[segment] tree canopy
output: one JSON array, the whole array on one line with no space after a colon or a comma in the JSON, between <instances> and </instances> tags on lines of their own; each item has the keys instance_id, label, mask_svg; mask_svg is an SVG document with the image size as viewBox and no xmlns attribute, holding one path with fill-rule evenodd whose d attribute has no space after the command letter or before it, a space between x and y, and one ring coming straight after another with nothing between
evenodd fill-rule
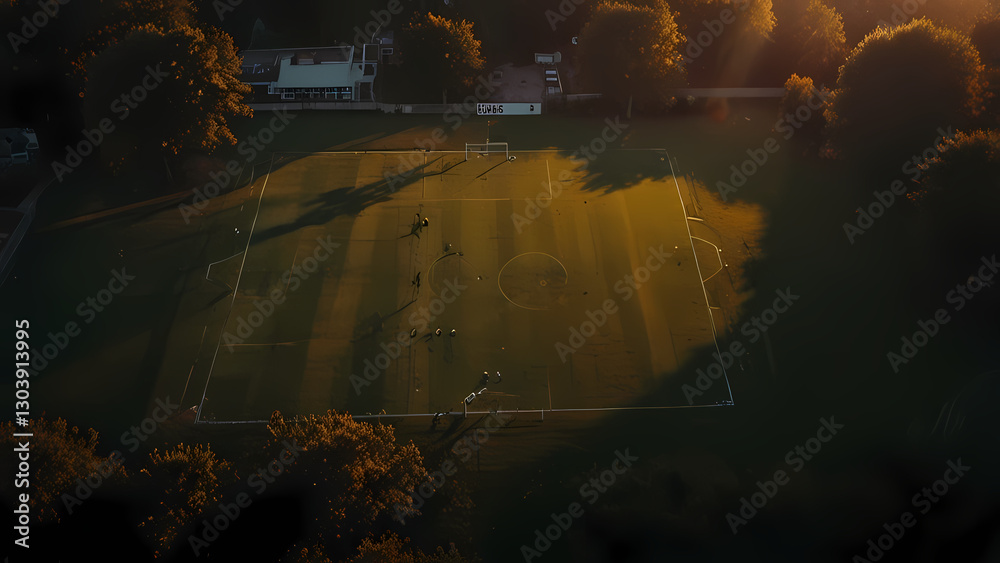
<instances>
[{"instance_id":1,"label":"tree canopy","mask_svg":"<svg viewBox=\"0 0 1000 563\"><path fill-rule=\"evenodd\" d=\"M840 14L834 9L825 5L822 0L810 0L807 8L800 19L794 25L793 39L794 51L797 55L795 69L825 82L832 82L836 79L838 68L842 64L847 53L843 20Z\"/></svg>"},{"instance_id":2,"label":"tree canopy","mask_svg":"<svg viewBox=\"0 0 1000 563\"><path fill-rule=\"evenodd\" d=\"M350 415L329 411L323 415L311 415L296 422L287 422L278 411L272 416L267 429L272 437L270 449L276 451L292 443L303 450L297 460L288 469L289 475L298 476L299 482L308 484L313 498L311 513L306 515L310 532L321 537L324 545L335 545L339 538L351 537L382 516L387 522L396 504L408 507L414 502L409 492L424 482L426 475L421 454L413 442L398 446L391 427L355 421Z\"/></svg>"},{"instance_id":3,"label":"tree canopy","mask_svg":"<svg viewBox=\"0 0 1000 563\"><path fill-rule=\"evenodd\" d=\"M137 485L139 489L155 493L158 502L150 503L153 509L151 514L147 514L138 524L154 547L154 554L159 558L169 552L181 532L191 525L202 512L213 507L222 499L222 489L236 481L236 476L229 462L218 459L209 447L200 445L190 446L181 444L167 451L154 450L149 456L147 467L142 470Z\"/></svg>"},{"instance_id":4,"label":"tree canopy","mask_svg":"<svg viewBox=\"0 0 1000 563\"><path fill-rule=\"evenodd\" d=\"M971 38L979 52L985 67L986 79L989 85L989 90L991 95L987 105L988 117L993 121L988 124L992 127L1000 127L1000 15L994 15L978 22L972 31Z\"/></svg>"},{"instance_id":5,"label":"tree canopy","mask_svg":"<svg viewBox=\"0 0 1000 563\"><path fill-rule=\"evenodd\" d=\"M584 78L590 87L619 102L623 102L634 96L640 107L668 107L674 103L665 90L686 85L681 49L683 38L666 3L660 1L651 6L640 6L623 2L607 2L600 4L593 9L590 20L581 31L579 38L579 58Z\"/></svg>"},{"instance_id":6,"label":"tree canopy","mask_svg":"<svg viewBox=\"0 0 1000 563\"><path fill-rule=\"evenodd\" d=\"M921 151L932 143L939 127L960 126L982 113L985 100L985 86L978 52L965 34L937 26L924 18L899 27L875 30L852 51L841 69L837 84L825 114L832 147L841 155L898 167L906 157Z\"/></svg>"},{"instance_id":7,"label":"tree canopy","mask_svg":"<svg viewBox=\"0 0 1000 563\"><path fill-rule=\"evenodd\" d=\"M806 107L811 110L823 101L819 92L811 78L793 74L785 83L785 92L780 103L778 115L778 120L787 120L789 115L794 116L802 111L801 108ZM800 128L793 138L794 142L798 144L806 150L813 150L818 148L821 141L823 126L822 114L813 111L812 118L803 121Z\"/></svg>"},{"instance_id":8,"label":"tree canopy","mask_svg":"<svg viewBox=\"0 0 1000 563\"><path fill-rule=\"evenodd\" d=\"M17 39L10 82L29 91L10 94L25 106L19 111L37 121L47 114L50 126L39 126L42 134L57 137L42 145L58 147L79 142L81 128L93 129L102 118L111 118L116 127L99 149L107 162L120 163L137 150L155 156L163 152L175 154L183 149L212 150L223 143L236 143L226 120L231 116L251 116L251 111L241 100L250 90L240 82L240 62L229 35L199 20L193 4L185 0L97 0L89 3L58 3L58 13L30 38ZM170 65L170 78L162 83L126 120L108 106L115 100L141 86L147 65ZM0 21L19 22L21 17L31 18L39 3L14 0L0 5ZM48 98L41 102L31 101L40 94ZM54 159L61 160L65 154L57 154Z\"/></svg>"},{"instance_id":9,"label":"tree canopy","mask_svg":"<svg viewBox=\"0 0 1000 563\"><path fill-rule=\"evenodd\" d=\"M412 72L416 73L421 82L440 85L447 92L462 93L474 84L485 68L486 64L481 54L481 42L475 38L473 24L466 20L455 21L442 16L438 16L428 12L415 15L405 28L406 55L408 64L413 65Z\"/></svg>"},{"instance_id":10,"label":"tree canopy","mask_svg":"<svg viewBox=\"0 0 1000 563\"><path fill-rule=\"evenodd\" d=\"M1000 132L993 130L978 130L970 132L958 132L935 148L936 154L921 164L919 170L918 187L910 197L918 204L913 232L917 234L922 248L934 248L942 251L929 253L935 256L933 268L927 275L941 277L943 283L954 282L946 277L963 272L982 255L984 241L1000 240L1000 223L996 219L1000 209Z\"/></svg>"},{"instance_id":11,"label":"tree canopy","mask_svg":"<svg viewBox=\"0 0 1000 563\"><path fill-rule=\"evenodd\" d=\"M111 118L116 128L102 148L106 160L117 163L140 151L145 152L177 154L183 150L211 151L225 143L236 144L236 139L228 126L228 116L248 116L253 113L241 100L251 89L240 81L240 60L229 36L214 28L201 29L185 25L166 27L148 25L132 31L120 41L102 51L88 63L85 109L89 125L94 126L103 118Z\"/></svg>"},{"instance_id":12,"label":"tree canopy","mask_svg":"<svg viewBox=\"0 0 1000 563\"><path fill-rule=\"evenodd\" d=\"M377 539L370 537L364 539L358 549L357 555L344 563L469 563L470 560L462 556L453 544L445 551L443 547L438 546L433 554L427 554L408 545L409 539L401 539L394 534L388 533Z\"/></svg>"},{"instance_id":13,"label":"tree canopy","mask_svg":"<svg viewBox=\"0 0 1000 563\"><path fill-rule=\"evenodd\" d=\"M78 427L72 427L62 418L50 419L42 417L30 421L31 425L27 430L34 434L31 444L31 491L29 505L40 521L60 521L67 503L60 497L65 493L73 494L73 489L79 486L78 479L92 478L91 482L100 485L108 479L120 479L126 475L119 459L97 455L98 433L90 428L84 435ZM6 451L11 451L17 447L17 438L11 436L16 432L25 432L9 421L0 424L3 435L2 442ZM6 475L13 476L15 472L16 456L7 456L0 464ZM70 505L74 506L82 499L74 498ZM19 489L8 489L3 489L15 494ZM13 497L7 501L13 506ZM96 488L88 484L89 489Z\"/></svg>"}]
</instances>

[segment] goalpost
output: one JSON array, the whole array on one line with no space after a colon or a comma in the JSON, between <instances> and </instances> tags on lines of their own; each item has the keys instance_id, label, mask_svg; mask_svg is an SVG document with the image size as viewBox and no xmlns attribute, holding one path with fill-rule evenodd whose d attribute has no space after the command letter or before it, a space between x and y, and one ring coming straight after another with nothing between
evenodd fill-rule
<instances>
[{"instance_id":1,"label":"goalpost","mask_svg":"<svg viewBox=\"0 0 1000 563\"><path fill-rule=\"evenodd\" d=\"M465 160L468 160L470 155L475 153L488 155L493 152L499 153L504 152L505 159L509 160L509 150L507 142L489 142L487 143L466 143L465 154Z\"/></svg>"},{"instance_id":2,"label":"goalpost","mask_svg":"<svg viewBox=\"0 0 1000 563\"><path fill-rule=\"evenodd\" d=\"M480 391L471 393L463 402L464 417L468 418L469 414L484 414L488 413L499 414L505 418L504 427L512 427L535 426L544 422L544 410L537 408L524 408L523 401L521 395L494 391L489 391L484 387ZM513 424L520 418L520 424Z\"/></svg>"}]
</instances>

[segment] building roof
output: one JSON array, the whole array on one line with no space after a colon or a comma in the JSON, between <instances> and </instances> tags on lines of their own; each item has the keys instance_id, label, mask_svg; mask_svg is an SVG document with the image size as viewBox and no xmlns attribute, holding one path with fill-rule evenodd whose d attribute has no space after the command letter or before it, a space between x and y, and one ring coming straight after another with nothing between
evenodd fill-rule
<instances>
[{"instance_id":1,"label":"building roof","mask_svg":"<svg viewBox=\"0 0 1000 563\"><path fill-rule=\"evenodd\" d=\"M251 84L276 83L276 87L308 87L331 86L329 78L338 78L337 84L349 85L347 81L338 79L343 75L349 77L349 68L354 56L354 47L349 45L312 48L303 48L248 50L241 53L243 58L242 69L242 81ZM323 84L312 84L321 76ZM321 69L301 70L309 67L322 67ZM344 67L334 71L329 67ZM307 84L299 82L311 82Z\"/></svg>"},{"instance_id":2,"label":"building roof","mask_svg":"<svg viewBox=\"0 0 1000 563\"><path fill-rule=\"evenodd\" d=\"M352 70L353 64L292 64L291 59L282 59L278 77L274 84L274 88L295 88L340 87L354 86L355 78Z\"/></svg>"},{"instance_id":3,"label":"building roof","mask_svg":"<svg viewBox=\"0 0 1000 563\"><path fill-rule=\"evenodd\" d=\"M22 129L8 128L4 129L0 129L0 157L4 157L8 158L13 155L26 153L29 139L25 134Z\"/></svg>"}]
</instances>

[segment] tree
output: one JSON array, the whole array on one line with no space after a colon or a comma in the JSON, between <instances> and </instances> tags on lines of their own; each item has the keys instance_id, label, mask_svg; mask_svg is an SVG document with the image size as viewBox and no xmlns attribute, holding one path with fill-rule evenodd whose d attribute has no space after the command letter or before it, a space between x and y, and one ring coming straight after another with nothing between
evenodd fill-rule
<instances>
[{"instance_id":1,"label":"tree","mask_svg":"<svg viewBox=\"0 0 1000 563\"><path fill-rule=\"evenodd\" d=\"M429 13L416 15L404 29L407 61L414 66L421 82L439 85L446 100L448 92L462 93L472 87L485 68L485 62L481 55L481 42L475 38L472 23L466 20L454 21L442 16L437 16Z\"/></svg>"},{"instance_id":2,"label":"tree","mask_svg":"<svg viewBox=\"0 0 1000 563\"><path fill-rule=\"evenodd\" d=\"M924 162L919 169L918 187L911 197L918 206L913 231L923 237L921 248L941 249L937 252L924 253L932 256L926 276L940 276L942 283L952 283L956 272L964 273L982 255L984 241L1000 240L1000 223L995 219L1000 212L1000 130L977 130L970 133L959 132L936 147L937 155Z\"/></svg>"},{"instance_id":3,"label":"tree","mask_svg":"<svg viewBox=\"0 0 1000 563\"><path fill-rule=\"evenodd\" d=\"M794 28L798 30L794 35L794 52L799 54L794 69L816 77L824 82L828 81L833 82L836 78L838 68L843 62L846 55L846 46L843 21L835 9L828 7L820 0L810 0L808 7Z\"/></svg>"},{"instance_id":4,"label":"tree","mask_svg":"<svg viewBox=\"0 0 1000 563\"><path fill-rule=\"evenodd\" d=\"M120 456L103 457L96 454L98 443L98 433L90 428L84 437L78 427L70 427L64 419L58 418L54 420L42 417L30 420L30 428L17 428L12 421L0 424L4 450L10 452L19 446L19 440L12 435L17 432L32 432L30 455L31 460L29 505L40 521L60 521L64 508L73 509L85 500L75 496L74 488L85 489L90 492L110 481L120 482L125 475ZM15 506L14 499L24 489L8 488L15 482L13 477L4 481L4 496L9 506ZM5 475L12 476L16 473L16 455L7 455L0 463Z\"/></svg>"},{"instance_id":5,"label":"tree","mask_svg":"<svg viewBox=\"0 0 1000 563\"><path fill-rule=\"evenodd\" d=\"M116 127L114 133L107 135L100 149L106 160L117 165L136 152L155 157L164 152L175 154L183 149L212 150L222 143L236 143L226 121L229 116L250 116L252 111L240 101L251 90L240 82L240 62L230 37L217 29L199 22L193 5L186 0L97 0L87 3L57 3L59 11L34 38L18 46L16 58L18 71L12 77L35 86L14 95L28 99L28 112L54 125L41 127L43 136L51 133L57 137L42 145L60 147L78 144L82 127L92 130L102 118L110 118ZM139 85L149 63L171 63L174 80L162 88L126 120L109 105ZM0 21L17 21L38 11L38 2L18 1L0 6ZM45 103L31 103L32 98L46 97ZM65 152L54 155L56 160L65 159Z\"/></svg>"},{"instance_id":6,"label":"tree","mask_svg":"<svg viewBox=\"0 0 1000 563\"><path fill-rule=\"evenodd\" d=\"M985 92L979 55L967 36L955 31L939 27L924 18L899 27L875 30L852 51L841 69L837 84L826 110L827 130L833 149L842 156L855 159L860 163L898 168L905 158L926 148L938 134L937 128L959 127L982 112Z\"/></svg>"},{"instance_id":7,"label":"tree","mask_svg":"<svg viewBox=\"0 0 1000 563\"><path fill-rule=\"evenodd\" d=\"M133 31L122 41L104 50L90 61L87 68L86 116L93 128L103 119L110 119L115 128L101 148L106 160L117 166L138 153L148 155L177 154L184 150L211 151L224 143L235 144L237 140L227 125L229 116L251 116L253 111L241 101L251 88L240 82L240 60L229 36L214 28L200 29L185 25L164 28L148 25Z\"/></svg>"},{"instance_id":8,"label":"tree","mask_svg":"<svg viewBox=\"0 0 1000 563\"><path fill-rule=\"evenodd\" d=\"M174 448L163 452L156 450L149 454L148 466L141 470L137 489L159 500L152 507L152 512L139 522L139 527L154 546L154 552L158 558L170 550L181 531L191 525L206 508L215 506L222 498L222 489L236 481L235 473L228 462L218 459L208 446L197 445L193 447L180 444Z\"/></svg>"},{"instance_id":9,"label":"tree","mask_svg":"<svg viewBox=\"0 0 1000 563\"><path fill-rule=\"evenodd\" d=\"M412 442L397 446L392 427L355 421L350 415L329 411L323 415L310 415L296 422L286 422L280 412L274 412L267 427L272 437L269 451L277 451L290 445L302 449L295 461L287 466L290 479L282 478L280 486L294 481L310 489L311 508L305 519L309 523L305 537L317 536L324 546L333 546L346 541L380 518L388 522L398 505L414 513L411 492L426 481L427 475L420 452Z\"/></svg>"},{"instance_id":10,"label":"tree","mask_svg":"<svg viewBox=\"0 0 1000 563\"><path fill-rule=\"evenodd\" d=\"M785 83L785 93L781 99L778 119L787 119L788 115L794 116L802 112L801 108L806 107L812 111L812 117L804 121L793 137L795 142L806 151L814 151L819 147L823 128L822 118L813 108L824 99L826 94L820 92L815 86L811 78L793 74Z\"/></svg>"},{"instance_id":11,"label":"tree","mask_svg":"<svg viewBox=\"0 0 1000 563\"><path fill-rule=\"evenodd\" d=\"M986 79L989 84L990 98L987 104L987 112L992 121L991 126L995 127L1000 126L1000 16L995 15L989 18L985 18L976 24L971 35L972 42L978 50L985 66Z\"/></svg>"},{"instance_id":12,"label":"tree","mask_svg":"<svg viewBox=\"0 0 1000 563\"><path fill-rule=\"evenodd\" d=\"M915 12L915 16L924 16L938 24L966 33L970 32L979 18L991 12L989 4L991 0L950 0L946 2L936 2L929 0L925 0L920 10Z\"/></svg>"},{"instance_id":13,"label":"tree","mask_svg":"<svg viewBox=\"0 0 1000 563\"><path fill-rule=\"evenodd\" d=\"M952 138L946 139L936 148L937 155L924 162L920 167L921 172L919 200L944 203L941 198L948 198L954 203L973 211L985 202L1000 203L1000 130L977 130L969 133L959 131ZM995 207L989 212L995 215Z\"/></svg>"},{"instance_id":14,"label":"tree","mask_svg":"<svg viewBox=\"0 0 1000 563\"><path fill-rule=\"evenodd\" d=\"M937 24L968 33L978 17L996 13L998 3L994 0L951 0L940 2L929 0L829 0L830 4L844 16L847 40L849 44L855 44L880 26L888 27L905 24L915 19L925 17Z\"/></svg>"},{"instance_id":15,"label":"tree","mask_svg":"<svg viewBox=\"0 0 1000 563\"><path fill-rule=\"evenodd\" d=\"M407 545L409 540L400 538L394 534L388 533L377 539L370 537L365 538L359 547L357 555L345 563L469 563L470 560L462 556L453 543L446 552L442 547L438 546L433 554L426 554L419 550L415 550Z\"/></svg>"},{"instance_id":16,"label":"tree","mask_svg":"<svg viewBox=\"0 0 1000 563\"><path fill-rule=\"evenodd\" d=\"M683 46L689 79L692 84L708 86L744 86L750 76L760 74L753 68L764 56L764 51L773 38L776 22L771 0L672 0L669 5L678 12L674 15L682 33L686 36ZM786 77L788 71L784 70L778 75ZM766 71L771 65L762 68Z\"/></svg>"},{"instance_id":17,"label":"tree","mask_svg":"<svg viewBox=\"0 0 1000 563\"><path fill-rule=\"evenodd\" d=\"M666 90L686 85L681 50L683 38L666 3L660 1L651 6L638 6L623 2L603 3L594 8L590 19L579 35L579 58L584 78L590 87L619 102L624 102L634 96L640 107L655 109L672 106L674 102Z\"/></svg>"}]
</instances>

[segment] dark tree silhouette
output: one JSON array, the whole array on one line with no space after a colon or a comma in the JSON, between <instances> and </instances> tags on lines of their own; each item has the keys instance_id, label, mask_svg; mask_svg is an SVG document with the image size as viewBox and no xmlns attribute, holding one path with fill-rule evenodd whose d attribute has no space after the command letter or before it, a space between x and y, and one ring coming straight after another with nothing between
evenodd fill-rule
<instances>
[{"instance_id":1,"label":"dark tree silhouette","mask_svg":"<svg viewBox=\"0 0 1000 563\"><path fill-rule=\"evenodd\" d=\"M149 456L148 464L135 479L134 486L156 501L149 504L153 509L151 514L144 514L137 526L154 547L155 556L160 557L168 553L177 542L179 535L194 523L200 514L215 507L222 498L222 490L237 481L231 464L217 458L209 446L181 444L167 451L154 450Z\"/></svg>"},{"instance_id":2,"label":"dark tree silhouette","mask_svg":"<svg viewBox=\"0 0 1000 563\"><path fill-rule=\"evenodd\" d=\"M50 419L42 417L30 420L30 427L19 429L12 421L0 424L3 436L0 440L8 453L18 446L18 439L12 436L15 432L31 432L35 435L30 440L31 467L29 506L40 522L58 521L81 505L95 490L110 481L121 483L126 475L119 456L101 456L97 454L98 434L94 429L88 429L85 436L77 427L71 427L63 418ZM0 463L0 467L10 478L4 480L0 492L8 504L13 506L18 493L28 492L21 488L13 487L16 472L16 455L8 455ZM83 500L76 495L76 489L81 489Z\"/></svg>"},{"instance_id":3,"label":"dark tree silhouette","mask_svg":"<svg viewBox=\"0 0 1000 563\"><path fill-rule=\"evenodd\" d=\"M627 3L602 3L594 8L590 19L579 36L579 61L582 73L589 87L621 103L633 98L641 107L654 110L672 106L674 102L667 93L668 89L683 86L686 82L681 50L683 38L666 3L659 1L650 6L638 6Z\"/></svg>"},{"instance_id":4,"label":"dark tree silhouette","mask_svg":"<svg viewBox=\"0 0 1000 563\"><path fill-rule=\"evenodd\" d=\"M922 151L933 143L939 128L961 127L982 112L985 99L983 72L978 53L966 35L940 27L925 19L919 19L903 26L875 31L853 50L841 70L837 85L826 111L827 129L833 149L842 156L882 170L898 169L906 158Z\"/></svg>"},{"instance_id":5,"label":"dark tree silhouette","mask_svg":"<svg viewBox=\"0 0 1000 563\"><path fill-rule=\"evenodd\" d=\"M302 449L295 461L286 468L290 479L283 478L276 486L304 485L308 491L310 506L306 515L305 537L316 537L332 554L349 539L363 537L369 526L377 520L389 522L396 506L411 507L414 502L410 492L425 481L427 475L420 452L413 443L397 445L392 427L355 421L350 415L329 411L323 415L311 415L294 422L285 421L279 412L273 414L268 426L272 439L267 451L278 451L291 445Z\"/></svg>"},{"instance_id":6,"label":"dark tree silhouette","mask_svg":"<svg viewBox=\"0 0 1000 563\"><path fill-rule=\"evenodd\" d=\"M405 57L413 72L422 83L436 84L442 88L444 98L449 93L461 94L472 87L485 68L485 62L481 55L481 42L475 38L472 23L466 20L456 21L429 13L415 15L404 30Z\"/></svg>"}]
</instances>

